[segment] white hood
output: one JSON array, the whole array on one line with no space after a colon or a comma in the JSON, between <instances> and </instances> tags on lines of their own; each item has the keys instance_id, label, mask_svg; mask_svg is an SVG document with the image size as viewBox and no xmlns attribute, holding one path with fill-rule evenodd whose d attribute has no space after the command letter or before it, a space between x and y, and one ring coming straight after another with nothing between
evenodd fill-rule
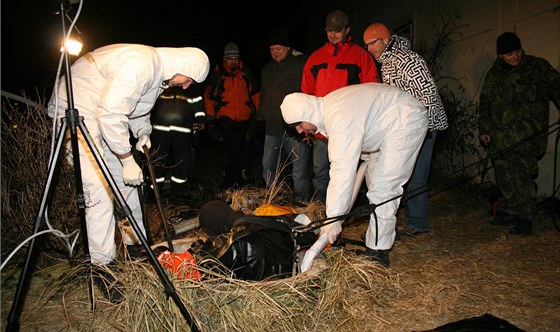
<instances>
[{"instance_id":1,"label":"white hood","mask_svg":"<svg viewBox=\"0 0 560 332\"><path fill-rule=\"evenodd\" d=\"M297 92L287 95L284 99L280 107L281 107L282 114L284 119L287 124L291 124L304 121L311 123L317 127L317 132L327 136L323 120L322 97L318 97Z\"/></svg>"},{"instance_id":2,"label":"white hood","mask_svg":"<svg viewBox=\"0 0 560 332\"><path fill-rule=\"evenodd\" d=\"M204 82L209 72L210 66L210 62L206 53L199 49L194 47L174 48L168 48L160 47L156 49L163 63L163 76L167 79L171 78L174 74L179 74L187 76L191 78L198 83Z\"/></svg>"}]
</instances>

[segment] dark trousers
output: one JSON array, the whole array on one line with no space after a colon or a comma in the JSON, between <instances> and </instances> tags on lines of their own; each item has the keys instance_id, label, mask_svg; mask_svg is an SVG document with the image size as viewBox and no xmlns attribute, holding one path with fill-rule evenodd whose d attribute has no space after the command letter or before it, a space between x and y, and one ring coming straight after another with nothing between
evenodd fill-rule
<instances>
[{"instance_id":1,"label":"dark trousers","mask_svg":"<svg viewBox=\"0 0 560 332\"><path fill-rule=\"evenodd\" d=\"M223 137L223 144L225 151L225 171L223 185L225 187L242 186L244 182L242 175L244 146L248 127L250 121L235 121L227 117L223 116L218 119L218 125Z\"/></svg>"},{"instance_id":2,"label":"dark trousers","mask_svg":"<svg viewBox=\"0 0 560 332\"><path fill-rule=\"evenodd\" d=\"M166 174L169 171L171 175L171 195L179 197L185 194L191 160L190 156L191 152L192 134L173 131L162 131L154 129L151 135L152 149L152 159L156 180L159 186L163 187Z\"/></svg>"}]
</instances>

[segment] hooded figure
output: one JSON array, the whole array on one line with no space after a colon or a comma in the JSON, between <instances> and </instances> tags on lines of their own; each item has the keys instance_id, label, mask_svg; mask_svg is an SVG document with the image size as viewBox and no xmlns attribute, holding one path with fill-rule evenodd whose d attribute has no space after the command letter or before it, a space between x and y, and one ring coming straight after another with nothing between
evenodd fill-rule
<instances>
[{"instance_id":1,"label":"hooded figure","mask_svg":"<svg viewBox=\"0 0 560 332\"><path fill-rule=\"evenodd\" d=\"M193 82L203 82L208 74L210 64L207 55L199 48L159 48L134 44L116 44L99 48L83 56L71 66L74 105L82 117L90 135L130 208L140 230L145 233L142 223L142 213L138 194L134 185L139 185L143 181L142 171L132 157L129 131L138 140L137 149L141 151L145 144L149 149L151 128L149 112L165 87L172 86L181 86L184 90ZM79 151L85 201L89 249L93 264L108 264L116 257L116 247L114 239L115 221L111 193L103 175L84 139L79 135ZM68 106L67 90L64 78L60 80L49 102L49 116L58 118L63 117ZM126 234L124 241L129 245L140 244L135 234Z\"/></svg>"},{"instance_id":2,"label":"hooded figure","mask_svg":"<svg viewBox=\"0 0 560 332\"><path fill-rule=\"evenodd\" d=\"M320 133L328 138L328 155L330 163L330 181L327 188L326 207L327 219L346 214L351 209L353 188L360 159L368 162L365 176L368 189L367 197L370 203L379 205L372 214L366 238L367 253L372 259L389 265L388 250L393 246L395 235L396 213L405 184L411 175L419 150L428 127L426 110L422 104L411 95L396 87L373 83L366 83L341 88L330 93L323 97L317 97L300 93L294 93L286 96L281 106L282 113L286 123L294 125L299 133L312 134ZM321 227L320 239L326 237L330 243L334 242L341 231L341 223L338 221Z\"/></svg>"}]
</instances>

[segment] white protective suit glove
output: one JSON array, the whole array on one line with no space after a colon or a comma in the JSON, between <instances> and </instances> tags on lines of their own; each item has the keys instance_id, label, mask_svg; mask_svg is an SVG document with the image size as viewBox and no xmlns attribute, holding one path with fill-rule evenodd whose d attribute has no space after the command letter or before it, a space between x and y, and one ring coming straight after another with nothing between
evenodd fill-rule
<instances>
[{"instance_id":1,"label":"white protective suit glove","mask_svg":"<svg viewBox=\"0 0 560 332\"><path fill-rule=\"evenodd\" d=\"M320 228L320 237L326 236L330 244L333 244L342 230L342 225L340 221L336 221L328 224Z\"/></svg>"},{"instance_id":2,"label":"white protective suit glove","mask_svg":"<svg viewBox=\"0 0 560 332\"><path fill-rule=\"evenodd\" d=\"M150 135L148 134L141 134L138 139L138 141L135 146L137 150L143 153L144 153L144 151L143 146L146 145L149 150L151 147Z\"/></svg>"},{"instance_id":3,"label":"white protective suit glove","mask_svg":"<svg viewBox=\"0 0 560 332\"><path fill-rule=\"evenodd\" d=\"M122 164L123 168L123 180L124 184L133 186L137 186L141 184L143 180L143 174L141 169L136 162L133 157L134 156L130 156L120 160Z\"/></svg>"}]
</instances>

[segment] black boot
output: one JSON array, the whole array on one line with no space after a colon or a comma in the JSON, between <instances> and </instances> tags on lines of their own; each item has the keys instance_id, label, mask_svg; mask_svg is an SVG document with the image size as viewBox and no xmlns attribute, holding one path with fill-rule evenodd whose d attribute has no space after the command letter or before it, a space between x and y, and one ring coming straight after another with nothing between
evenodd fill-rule
<instances>
[{"instance_id":1,"label":"black boot","mask_svg":"<svg viewBox=\"0 0 560 332\"><path fill-rule=\"evenodd\" d=\"M510 229L510 234L515 235L528 235L532 234L532 220L530 220L524 217L520 216L516 216L515 221L514 227L511 231Z\"/></svg>"},{"instance_id":2,"label":"black boot","mask_svg":"<svg viewBox=\"0 0 560 332\"><path fill-rule=\"evenodd\" d=\"M390 264L389 253L390 250L376 250L368 248L367 248L364 254L366 256L371 260L379 263L388 268Z\"/></svg>"}]
</instances>

